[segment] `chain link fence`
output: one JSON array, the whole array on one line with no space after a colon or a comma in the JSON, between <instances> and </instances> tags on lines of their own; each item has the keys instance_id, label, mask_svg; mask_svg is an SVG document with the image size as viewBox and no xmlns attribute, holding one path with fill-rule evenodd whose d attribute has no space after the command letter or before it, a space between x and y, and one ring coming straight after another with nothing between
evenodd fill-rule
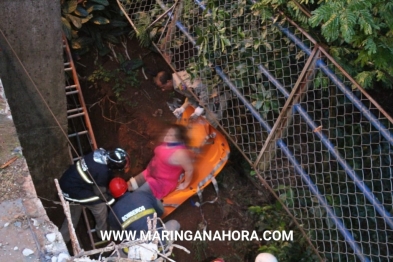
<instances>
[{"instance_id":1,"label":"chain link fence","mask_svg":"<svg viewBox=\"0 0 393 262\"><path fill-rule=\"evenodd\" d=\"M306 232L311 243L327 261L388 261L393 255L392 149L393 141L393 121L370 97L329 55L312 37L285 16L262 13L252 1L210 1L202 3L197 0L169 1L138 1L118 0L119 5L127 16L142 44L152 41L175 72L186 70L192 78L201 80L209 94L207 109L219 116L215 120L222 130L255 169L258 174Z\"/></svg>"}]
</instances>

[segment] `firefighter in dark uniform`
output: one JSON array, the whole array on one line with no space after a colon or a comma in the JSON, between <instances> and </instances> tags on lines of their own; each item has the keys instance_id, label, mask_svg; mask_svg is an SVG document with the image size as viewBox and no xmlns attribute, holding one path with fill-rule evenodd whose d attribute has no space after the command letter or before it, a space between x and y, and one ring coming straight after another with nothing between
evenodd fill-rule
<instances>
[{"instance_id":1,"label":"firefighter in dark uniform","mask_svg":"<svg viewBox=\"0 0 393 262\"><path fill-rule=\"evenodd\" d=\"M135 238L138 239L141 231L148 232L147 217L153 218L155 212L158 217L162 215L164 210L162 203L158 202L154 195L148 192L140 191L129 192L127 183L124 179L117 177L110 182L109 187L111 194L116 198L116 202L112 207L113 212L109 212L108 220L111 230L120 230L135 231ZM165 223L165 230L170 231L176 231L180 229L180 224L175 220L170 220ZM157 220L157 228L162 227L161 223Z\"/></svg>"},{"instance_id":2,"label":"firefighter in dark uniform","mask_svg":"<svg viewBox=\"0 0 393 262\"><path fill-rule=\"evenodd\" d=\"M59 181L65 199L78 205L71 205L72 209L71 214L74 226L76 227L82 211L81 204L89 209L95 218L95 228L100 238L100 231L107 230L107 217L108 213L107 206L114 203L114 199L107 189L110 181L113 177L112 171L122 171L127 170L129 163L129 156L123 149L117 148L112 151L107 151L101 148L84 156L73 165L68 168L62 176ZM60 230L66 243L70 240L67 220L65 220Z\"/></svg>"}]
</instances>

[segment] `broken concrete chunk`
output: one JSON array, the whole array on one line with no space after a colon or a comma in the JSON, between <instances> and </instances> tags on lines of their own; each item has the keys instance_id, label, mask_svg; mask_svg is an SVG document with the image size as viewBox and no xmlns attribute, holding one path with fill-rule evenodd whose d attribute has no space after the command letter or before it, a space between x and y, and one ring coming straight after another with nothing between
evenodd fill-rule
<instances>
[{"instance_id":1,"label":"broken concrete chunk","mask_svg":"<svg viewBox=\"0 0 393 262\"><path fill-rule=\"evenodd\" d=\"M33 225L37 227L41 224L40 223L37 219L31 218L32 222L33 220Z\"/></svg>"},{"instance_id":2,"label":"broken concrete chunk","mask_svg":"<svg viewBox=\"0 0 393 262\"><path fill-rule=\"evenodd\" d=\"M28 256L34 253L34 251L30 249L26 248L22 251L22 253L24 256Z\"/></svg>"},{"instance_id":3,"label":"broken concrete chunk","mask_svg":"<svg viewBox=\"0 0 393 262\"><path fill-rule=\"evenodd\" d=\"M52 243L56 240L56 233L50 233L46 235L47 240Z\"/></svg>"},{"instance_id":4,"label":"broken concrete chunk","mask_svg":"<svg viewBox=\"0 0 393 262\"><path fill-rule=\"evenodd\" d=\"M13 155L18 154L22 155L22 147L19 146L15 148L14 149L12 153Z\"/></svg>"},{"instance_id":5,"label":"broken concrete chunk","mask_svg":"<svg viewBox=\"0 0 393 262\"><path fill-rule=\"evenodd\" d=\"M64 253L60 253L58 257L58 260L56 261L61 262L66 262L70 257L69 255Z\"/></svg>"}]
</instances>

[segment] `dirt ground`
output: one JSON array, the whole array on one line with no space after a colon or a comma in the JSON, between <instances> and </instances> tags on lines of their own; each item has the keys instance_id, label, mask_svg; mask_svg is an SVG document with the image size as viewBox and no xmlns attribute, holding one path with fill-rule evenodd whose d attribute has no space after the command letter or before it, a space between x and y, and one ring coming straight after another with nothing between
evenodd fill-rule
<instances>
[{"instance_id":1,"label":"dirt ground","mask_svg":"<svg viewBox=\"0 0 393 262\"><path fill-rule=\"evenodd\" d=\"M102 80L96 84L91 83L87 79L100 64L105 71L113 71L119 68L119 63L109 57L97 57L89 55L75 61L86 104L89 110L89 114L98 147L109 148L122 147L131 155L131 171L123 177L127 179L143 170L151 159L158 137L163 129L164 123L175 122L176 120L166 103L176 97L184 100L182 96L172 91L163 91L155 87L151 75L146 74L147 80L139 67L136 71L139 84L135 86L129 86L121 92L118 98L112 89L113 81L105 84ZM202 212L207 222L207 229L211 231L253 229L254 222L247 211L248 206L255 205L262 205L265 200L263 196L240 170L235 170L231 163L238 160L233 151L231 157L224 169L218 176L220 191L218 201L213 204L206 204L201 209L192 205L199 200L197 196L192 197L166 218L165 221L172 219L179 221L183 230L190 230L194 232L198 229L198 225L203 221ZM188 249L192 253L188 254L182 250L175 249L172 259L179 261L197 262L208 261L215 257L222 257L227 261L254 261L257 249L260 243L244 242L196 242L185 241L176 243ZM139 46L138 42L134 39L127 42L127 52L131 59L142 59L145 71L159 71L164 70L171 71L159 54ZM44 201L49 216L59 227L64 218L56 207ZM83 222L79 222L77 233L83 246L86 250L91 249ZM211 200L215 198L216 194L211 184L204 191L204 200ZM126 53L123 47L116 47L115 52L125 57Z\"/></svg>"}]
</instances>

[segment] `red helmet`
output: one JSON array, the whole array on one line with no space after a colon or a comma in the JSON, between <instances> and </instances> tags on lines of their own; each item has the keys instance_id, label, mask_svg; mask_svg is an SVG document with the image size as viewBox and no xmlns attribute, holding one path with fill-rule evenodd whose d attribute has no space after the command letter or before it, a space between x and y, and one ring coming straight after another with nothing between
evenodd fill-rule
<instances>
[{"instance_id":1,"label":"red helmet","mask_svg":"<svg viewBox=\"0 0 393 262\"><path fill-rule=\"evenodd\" d=\"M116 177L112 179L109 184L109 189L111 193L114 198L117 198L121 196L127 191L128 187L127 182L123 179L119 177Z\"/></svg>"}]
</instances>

